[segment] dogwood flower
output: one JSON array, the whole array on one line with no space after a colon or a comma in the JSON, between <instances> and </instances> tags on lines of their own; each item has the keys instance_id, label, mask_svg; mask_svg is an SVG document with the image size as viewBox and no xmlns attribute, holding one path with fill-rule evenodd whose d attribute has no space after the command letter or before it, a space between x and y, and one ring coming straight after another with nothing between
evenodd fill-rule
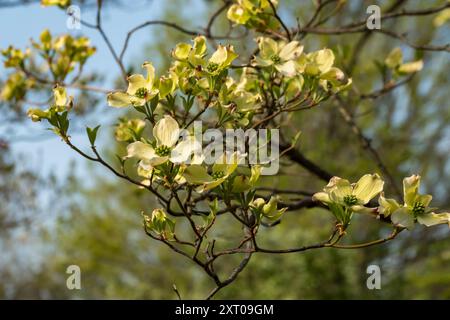
<instances>
[{"instance_id":1,"label":"dogwood flower","mask_svg":"<svg viewBox=\"0 0 450 320\"><path fill-rule=\"evenodd\" d=\"M36 109L29 109L26 114L30 117L33 122L41 121L42 119L46 119L50 118L53 113L57 112L61 112L72 107L73 101L73 97L71 96L68 97L65 87L57 85L53 88L54 102L49 109L44 110L35 108Z\"/></svg>"},{"instance_id":2,"label":"dogwood flower","mask_svg":"<svg viewBox=\"0 0 450 320\"><path fill-rule=\"evenodd\" d=\"M342 70L332 66L334 65L335 57L333 51L327 48L323 49L306 54L301 55L297 62L299 70L305 73L306 75L318 78L320 85L326 90L331 89L335 92L345 89L351 85L352 79L347 78Z\"/></svg>"},{"instance_id":3,"label":"dogwood flower","mask_svg":"<svg viewBox=\"0 0 450 320\"><path fill-rule=\"evenodd\" d=\"M180 163L187 162L192 154L197 155L201 149L201 144L192 137L187 137L183 140L178 142L180 135L180 129L176 120L169 116L166 116L157 122L153 129L153 135L156 141L155 146L139 141L134 142L128 145L126 158L134 157L140 160L140 165L147 168L156 166L164 163L170 160L173 163ZM198 157L192 161L199 162Z\"/></svg>"},{"instance_id":4,"label":"dogwood flower","mask_svg":"<svg viewBox=\"0 0 450 320\"><path fill-rule=\"evenodd\" d=\"M205 166L193 164L189 166L184 170L183 175L188 183L196 185L201 185L195 190L199 193L210 190L220 185L224 182L231 176L238 166L243 156L235 152L236 153L231 154L227 153L223 153L221 157L218 158L212 167L212 173L209 175L208 170Z\"/></svg>"},{"instance_id":5,"label":"dogwood flower","mask_svg":"<svg viewBox=\"0 0 450 320\"><path fill-rule=\"evenodd\" d=\"M128 88L126 92L113 92L108 94L107 100L109 105L113 107L124 107L132 105L135 106L141 106L158 94L158 89L154 88L155 70L153 66L150 62L146 62L141 66L147 70L147 78L140 74L135 74L128 77Z\"/></svg>"},{"instance_id":6,"label":"dogwood flower","mask_svg":"<svg viewBox=\"0 0 450 320\"><path fill-rule=\"evenodd\" d=\"M207 62L203 62L204 69L211 75L216 75L226 68L231 65L232 61L239 56L234 52L234 48L230 45L226 46L219 45L216 51L215 51Z\"/></svg>"},{"instance_id":7,"label":"dogwood flower","mask_svg":"<svg viewBox=\"0 0 450 320\"><path fill-rule=\"evenodd\" d=\"M394 48L388 55L385 60L385 65L389 68L393 70L395 74L402 75L413 73L420 71L423 67L423 60L418 60L410 62L403 63L403 54L400 48Z\"/></svg>"},{"instance_id":8,"label":"dogwood flower","mask_svg":"<svg viewBox=\"0 0 450 320\"><path fill-rule=\"evenodd\" d=\"M350 209L355 212L365 212L368 210L363 206L366 204L383 190L384 182L378 174L366 174L360 178L358 182L351 184L348 180L337 177L333 177L328 184L323 190L323 192L319 192L313 195L313 200L322 202L327 205L332 204L337 204Z\"/></svg>"},{"instance_id":9,"label":"dogwood flower","mask_svg":"<svg viewBox=\"0 0 450 320\"><path fill-rule=\"evenodd\" d=\"M261 215L271 221L274 221L279 219L282 215L288 208L287 207L279 209L278 210L278 206L279 198L273 195L267 203L266 202L263 198L258 198L253 201L250 206L253 210L255 212Z\"/></svg>"},{"instance_id":10,"label":"dogwood flower","mask_svg":"<svg viewBox=\"0 0 450 320\"><path fill-rule=\"evenodd\" d=\"M286 76L295 76L298 72L295 60L300 57L303 51L303 46L300 45L298 41L293 41L289 42L283 41L276 41L270 38L263 37L259 37L257 41L260 52L258 56L255 57L254 62L255 66L266 67L273 66L281 73Z\"/></svg>"},{"instance_id":11,"label":"dogwood flower","mask_svg":"<svg viewBox=\"0 0 450 320\"><path fill-rule=\"evenodd\" d=\"M171 240L174 236L175 222L168 218L163 208L158 208L153 210L151 216L143 214L144 220L144 224L145 228L159 235L165 239Z\"/></svg>"},{"instance_id":12,"label":"dogwood flower","mask_svg":"<svg viewBox=\"0 0 450 320\"><path fill-rule=\"evenodd\" d=\"M179 43L176 47L172 52L172 56L176 59L183 62L188 62L195 66L206 54L207 49L206 42L206 38L203 36L198 36L193 39L193 45L186 43Z\"/></svg>"},{"instance_id":13,"label":"dogwood flower","mask_svg":"<svg viewBox=\"0 0 450 320\"><path fill-rule=\"evenodd\" d=\"M418 175L413 175L403 180L404 196L404 204L400 205L395 199L386 199L382 193L379 199L379 212L386 217L391 216L391 220L395 224L411 230L414 226L415 221L428 227L431 226L444 223L448 223L450 228L450 213L433 213L434 209L429 207L432 197L431 195L423 195L419 194L420 181L421 177Z\"/></svg>"},{"instance_id":14,"label":"dogwood flower","mask_svg":"<svg viewBox=\"0 0 450 320\"><path fill-rule=\"evenodd\" d=\"M234 51L234 47L231 45L226 46L220 45L207 61L205 58L207 48L206 45L206 39L204 36L200 36L193 39L194 45L192 45L185 43L178 44L172 52L172 56L180 62L184 63L188 63L190 67L197 68L211 75L216 75L228 67L238 56Z\"/></svg>"},{"instance_id":15,"label":"dogwood flower","mask_svg":"<svg viewBox=\"0 0 450 320\"><path fill-rule=\"evenodd\" d=\"M278 6L278 0L237 0L234 4L230 6L227 12L227 18L233 22L237 24L262 25L271 26L272 16L269 12L272 12L272 6Z\"/></svg>"}]
</instances>

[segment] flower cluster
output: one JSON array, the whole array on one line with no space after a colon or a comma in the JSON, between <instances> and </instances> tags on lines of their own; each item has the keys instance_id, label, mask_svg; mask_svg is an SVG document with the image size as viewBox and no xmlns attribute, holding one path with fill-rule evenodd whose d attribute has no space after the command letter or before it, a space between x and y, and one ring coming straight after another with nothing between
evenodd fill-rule
<instances>
[{"instance_id":1,"label":"flower cluster","mask_svg":"<svg viewBox=\"0 0 450 320\"><path fill-rule=\"evenodd\" d=\"M259 49L259 54L254 58L253 65L264 68L273 67L280 73L288 78L297 77L300 89L305 80L309 84L316 83L326 91L330 90L337 92L345 89L351 85L351 79L346 78L343 72L339 69L333 66L335 61L335 57L332 50L328 49L323 49L308 53L303 53L303 48L298 41L287 42L283 40L278 41L265 37L259 37L257 41Z\"/></svg>"},{"instance_id":2,"label":"flower cluster","mask_svg":"<svg viewBox=\"0 0 450 320\"><path fill-rule=\"evenodd\" d=\"M434 209L428 207L432 199L432 195L422 195L418 193L420 182L420 176L416 175L408 177L403 180L404 194L404 205L400 205L395 199L391 199L385 198L383 192L384 182L378 174L365 174L358 182L351 184L348 180L337 177L333 177L323 191L314 194L313 199L321 202L328 206L337 219L344 224L348 224L352 216L353 212L360 213L380 214L385 218L391 217L392 223L397 226L409 229L413 227L415 222L429 226L445 223L448 223L450 228L450 213L441 213L437 214L433 212ZM379 194L379 205L375 208L370 201Z\"/></svg>"},{"instance_id":3,"label":"flower cluster","mask_svg":"<svg viewBox=\"0 0 450 320\"><path fill-rule=\"evenodd\" d=\"M168 218L166 214L163 209L154 209L150 216L143 214L144 218L144 226L147 232L153 232L160 236L164 239L168 240L172 240L174 236L175 222Z\"/></svg>"},{"instance_id":4,"label":"flower cluster","mask_svg":"<svg viewBox=\"0 0 450 320\"><path fill-rule=\"evenodd\" d=\"M262 28L275 29L279 26L279 22L273 17L273 8L276 8L278 4L278 0L236 0L234 4L229 7L227 14L227 18L235 24L244 25L249 28L253 28L262 29Z\"/></svg>"},{"instance_id":5,"label":"flower cluster","mask_svg":"<svg viewBox=\"0 0 450 320\"><path fill-rule=\"evenodd\" d=\"M414 61L405 63L403 61L403 54L400 48L394 48L389 54L386 58L384 62L386 67L390 69L396 77L413 73L420 71L423 67L423 63L422 59Z\"/></svg>"},{"instance_id":6,"label":"flower cluster","mask_svg":"<svg viewBox=\"0 0 450 320\"><path fill-rule=\"evenodd\" d=\"M37 122L45 119L50 121L57 114L65 111L69 111L73 105L73 96L68 96L65 88L57 85L53 90L54 102L48 109L44 110L36 108L37 109L29 109L26 114L30 117L33 122Z\"/></svg>"},{"instance_id":7,"label":"flower cluster","mask_svg":"<svg viewBox=\"0 0 450 320\"><path fill-rule=\"evenodd\" d=\"M39 41L31 40L32 47L21 50L11 46L1 51L4 61L4 68L13 69L7 80L7 84L3 89L1 95L2 100L9 101L18 101L24 99L27 93L31 89L37 89L37 84L44 85L50 83L63 83L69 74L76 70L81 71L86 62L96 51L95 47L91 46L88 38L84 37L73 37L69 35L53 36L47 29L40 34ZM36 57L42 58L42 61L37 61ZM79 75L74 77L79 79Z\"/></svg>"}]
</instances>

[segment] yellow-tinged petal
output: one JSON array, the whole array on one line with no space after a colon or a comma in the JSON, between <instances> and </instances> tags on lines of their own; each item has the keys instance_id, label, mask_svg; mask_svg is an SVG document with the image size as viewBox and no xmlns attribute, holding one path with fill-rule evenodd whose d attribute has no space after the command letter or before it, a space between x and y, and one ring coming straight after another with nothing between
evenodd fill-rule
<instances>
[{"instance_id":1,"label":"yellow-tinged petal","mask_svg":"<svg viewBox=\"0 0 450 320\"><path fill-rule=\"evenodd\" d=\"M293 77L298 74L297 69L297 64L292 60L290 60L282 64L279 64L275 65L275 68L282 74L288 77Z\"/></svg>"},{"instance_id":2,"label":"yellow-tinged petal","mask_svg":"<svg viewBox=\"0 0 450 320\"><path fill-rule=\"evenodd\" d=\"M239 56L237 55L239 54L235 53L234 48L232 45L228 45L226 48L227 53L227 57L222 66L223 67L229 66L232 62L234 60Z\"/></svg>"},{"instance_id":3,"label":"yellow-tinged petal","mask_svg":"<svg viewBox=\"0 0 450 320\"><path fill-rule=\"evenodd\" d=\"M406 178L405 177L403 181L404 197L404 201L407 206L411 207L414 205L416 198L417 197L420 184L420 179L422 178L418 175L413 175L411 176Z\"/></svg>"},{"instance_id":4,"label":"yellow-tinged petal","mask_svg":"<svg viewBox=\"0 0 450 320\"><path fill-rule=\"evenodd\" d=\"M392 221L394 225L404 227L408 229L412 229L414 226L414 218L413 216L406 207L402 207L392 213L391 220Z\"/></svg>"},{"instance_id":5,"label":"yellow-tinged petal","mask_svg":"<svg viewBox=\"0 0 450 320\"><path fill-rule=\"evenodd\" d=\"M334 180L335 184L334 187L330 192L330 198L331 198L333 202L342 203L344 199L344 197L352 195L352 188L350 183L348 180L337 177L334 177L335 181Z\"/></svg>"},{"instance_id":6,"label":"yellow-tinged petal","mask_svg":"<svg viewBox=\"0 0 450 320\"><path fill-rule=\"evenodd\" d=\"M257 182L258 181L261 174L262 168L260 165L255 165L251 167L251 176L249 180L249 184L252 186L255 186Z\"/></svg>"},{"instance_id":7,"label":"yellow-tinged petal","mask_svg":"<svg viewBox=\"0 0 450 320\"><path fill-rule=\"evenodd\" d=\"M325 73L330 70L334 63L335 57L333 51L330 49L323 49L313 53L313 58L314 62L321 73Z\"/></svg>"},{"instance_id":8,"label":"yellow-tinged petal","mask_svg":"<svg viewBox=\"0 0 450 320\"><path fill-rule=\"evenodd\" d=\"M343 71L338 68L334 67L333 66L330 70L323 74L322 74L320 78L323 79L336 83L343 84L342 82L345 80L345 75Z\"/></svg>"},{"instance_id":9,"label":"yellow-tinged petal","mask_svg":"<svg viewBox=\"0 0 450 320\"><path fill-rule=\"evenodd\" d=\"M394 199L386 198L385 199L383 191L380 195L379 200L379 213L386 217L390 216L393 212L397 210L401 207L399 203Z\"/></svg>"},{"instance_id":10,"label":"yellow-tinged petal","mask_svg":"<svg viewBox=\"0 0 450 320\"><path fill-rule=\"evenodd\" d=\"M350 207L353 212L364 214L372 214L376 212L376 208L372 208L366 207L362 205L355 205Z\"/></svg>"},{"instance_id":11,"label":"yellow-tinged petal","mask_svg":"<svg viewBox=\"0 0 450 320\"><path fill-rule=\"evenodd\" d=\"M244 8L237 4L232 4L234 5L231 5L227 12L227 18L232 21L238 24L245 24L251 17L251 16Z\"/></svg>"},{"instance_id":12,"label":"yellow-tinged petal","mask_svg":"<svg viewBox=\"0 0 450 320\"><path fill-rule=\"evenodd\" d=\"M242 175L235 177L235 179L233 180L232 191L234 193L239 193L244 192L250 189L251 187L249 180L250 180L249 177L248 177L244 175Z\"/></svg>"},{"instance_id":13,"label":"yellow-tinged petal","mask_svg":"<svg viewBox=\"0 0 450 320\"><path fill-rule=\"evenodd\" d=\"M258 198L254 200L251 204L252 207L260 209L265 205L265 200L262 198Z\"/></svg>"},{"instance_id":14,"label":"yellow-tinged petal","mask_svg":"<svg viewBox=\"0 0 450 320\"><path fill-rule=\"evenodd\" d=\"M432 212L430 213L425 213L418 216L417 219L419 223L424 225L428 227L433 226L439 224L443 224L448 223L450 227L450 213L441 213L437 214Z\"/></svg>"},{"instance_id":15,"label":"yellow-tinged petal","mask_svg":"<svg viewBox=\"0 0 450 320\"><path fill-rule=\"evenodd\" d=\"M67 102L67 95L66 90L65 88L58 85L53 89L54 97L54 102L56 106L66 106Z\"/></svg>"},{"instance_id":16,"label":"yellow-tinged petal","mask_svg":"<svg viewBox=\"0 0 450 320\"><path fill-rule=\"evenodd\" d=\"M114 92L108 94L107 99L108 105L114 107L123 107L130 106L132 103L130 96L126 93L122 92Z\"/></svg>"},{"instance_id":17,"label":"yellow-tinged petal","mask_svg":"<svg viewBox=\"0 0 450 320\"><path fill-rule=\"evenodd\" d=\"M171 151L170 161L174 163L188 163L191 158L192 155L196 153L198 154L201 151L202 147L200 143L193 137L188 137L188 138L184 140L177 144L175 148Z\"/></svg>"},{"instance_id":18,"label":"yellow-tinged petal","mask_svg":"<svg viewBox=\"0 0 450 320\"><path fill-rule=\"evenodd\" d=\"M189 183L194 184L201 184L207 182L213 181L212 177L207 173L207 169L204 167L200 165L190 165L184 170L183 175L183 176Z\"/></svg>"},{"instance_id":19,"label":"yellow-tinged petal","mask_svg":"<svg viewBox=\"0 0 450 320\"><path fill-rule=\"evenodd\" d=\"M177 44L177 45L173 51L172 54L175 59L181 60L185 60L187 59L192 48L193 47L189 44L185 43L179 43L181 44Z\"/></svg>"},{"instance_id":20,"label":"yellow-tinged petal","mask_svg":"<svg viewBox=\"0 0 450 320\"><path fill-rule=\"evenodd\" d=\"M428 207L432 199L432 195L417 195L415 202L420 202L424 207Z\"/></svg>"},{"instance_id":21,"label":"yellow-tinged petal","mask_svg":"<svg viewBox=\"0 0 450 320\"><path fill-rule=\"evenodd\" d=\"M209 60L210 63L215 63L218 65L220 65L224 63L227 59L227 50L225 46L219 45L218 48L213 54Z\"/></svg>"},{"instance_id":22,"label":"yellow-tinged petal","mask_svg":"<svg viewBox=\"0 0 450 320\"><path fill-rule=\"evenodd\" d=\"M271 59L273 56L278 54L278 45L276 41L270 38L263 37L259 37L257 40L260 51L260 55L262 59Z\"/></svg>"},{"instance_id":23,"label":"yellow-tinged petal","mask_svg":"<svg viewBox=\"0 0 450 320\"><path fill-rule=\"evenodd\" d=\"M366 174L355 184L354 188L353 193L357 198L357 199L361 200L362 204L366 204L383 190L384 182L378 174Z\"/></svg>"},{"instance_id":24,"label":"yellow-tinged petal","mask_svg":"<svg viewBox=\"0 0 450 320\"><path fill-rule=\"evenodd\" d=\"M436 16L433 20L433 24L435 27L439 27L443 25L449 21L450 19L450 8L448 8L442 11L438 14Z\"/></svg>"},{"instance_id":25,"label":"yellow-tinged petal","mask_svg":"<svg viewBox=\"0 0 450 320\"><path fill-rule=\"evenodd\" d=\"M403 61L403 55L401 50L398 46L397 48L394 48L388 55L385 60L385 63L388 68L394 69L398 67Z\"/></svg>"},{"instance_id":26,"label":"yellow-tinged petal","mask_svg":"<svg viewBox=\"0 0 450 320\"><path fill-rule=\"evenodd\" d=\"M233 153L225 152L217 159L212 169L213 173L219 172L223 172L226 176L227 177L232 174L241 162L243 160L243 156L236 152Z\"/></svg>"},{"instance_id":27,"label":"yellow-tinged petal","mask_svg":"<svg viewBox=\"0 0 450 320\"><path fill-rule=\"evenodd\" d=\"M143 75L139 74L135 74L128 77L129 86L128 84L128 86L127 93L130 95L135 95L136 91L141 88L147 88L147 82Z\"/></svg>"},{"instance_id":28,"label":"yellow-tinged petal","mask_svg":"<svg viewBox=\"0 0 450 320\"><path fill-rule=\"evenodd\" d=\"M194 38L194 44L193 46L194 54L198 56L203 56L206 52L207 48L206 41L206 37L204 36L198 36Z\"/></svg>"},{"instance_id":29,"label":"yellow-tinged petal","mask_svg":"<svg viewBox=\"0 0 450 320\"><path fill-rule=\"evenodd\" d=\"M157 141L157 145L163 145L169 147L174 146L179 138L180 131L179 126L175 119L167 115L156 123L153 129L153 133L154 137Z\"/></svg>"},{"instance_id":30,"label":"yellow-tinged petal","mask_svg":"<svg viewBox=\"0 0 450 320\"><path fill-rule=\"evenodd\" d=\"M127 154L126 158L130 158L132 157L137 158L141 160L149 160L155 157L156 157L155 151L151 145L139 141L131 143L127 147Z\"/></svg>"},{"instance_id":31,"label":"yellow-tinged petal","mask_svg":"<svg viewBox=\"0 0 450 320\"><path fill-rule=\"evenodd\" d=\"M302 54L303 50L303 46L300 46L299 42L297 41L292 41L287 44L283 46L279 53L279 57L283 60L289 60L296 59Z\"/></svg>"},{"instance_id":32,"label":"yellow-tinged petal","mask_svg":"<svg viewBox=\"0 0 450 320\"><path fill-rule=\"evenodd\" d=\"M329 193L323 192L318 192L313 195L312 199L317 202L321 202L326 204L332 202L330 198Z\"/></svg>"},{"instance_id":33,"label":"yellow-tinged petal","mask_svg":"<svg viewBox=\"0 0 450 320\"><path fill-rule=\"evenodd\" d=\"M157 122L153 128L153 134L159 146L165 146L170 147L174 146L180 136L180 128L177 123L175 119L170 116L166 116Z\"/></svg>"},{"instance_id":34,"label":"yellow-tinged petal","mask_svg":"<svg viewBox=\"0 0 450 320\"><path fill-rule=\"evenodd\" d=\"M41 121L41 119L49 117L48 116L48 111L46 111L39 109L35 108L37 109L29 109L27 112L27 116L30 117L33 122Z\"/></svg>"},{"instance_id":35,"label":"yellow-tinged petal","mask_svg":"<svg viewBox=\"0 0 450 320\"><path fill-rule=\"evenodd\" d=\"M149 91L152 90L153 84L155 77L155 69L153 65L149 62L146 61L142 66L142 67L146 69L147 73L146 84L145 89L146 87Z\"/></svg>"},{"instance_id":36,"label":"yellow-tinged petal","mask_svg":"<svg viewBox=\"0 0 450 320\"><path fill-rule=\"evenodd\" d=\"M399 73L408 74L417 72L423 69L423 60L419 60L417 61L405 63L401 65L398 67L398 71Z\"/></svg>"}]
</instances>

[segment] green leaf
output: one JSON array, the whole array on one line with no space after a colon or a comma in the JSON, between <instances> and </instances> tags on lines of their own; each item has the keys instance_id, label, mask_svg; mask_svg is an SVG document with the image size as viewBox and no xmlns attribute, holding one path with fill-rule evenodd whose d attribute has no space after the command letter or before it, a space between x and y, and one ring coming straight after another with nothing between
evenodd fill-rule
<instances>
[{"instance_id":1,"label":"green leaf","mask_svg":"<svg viewBox=\"0 0 450 320\"><path fill-rule=\"evenodd\" d=\"M99 125L94 128L86 127L86 131L90 142L92 146L94 145L97 137L97 133L99 128L100 128L100 125Z\"/></svg>"}]
</instances>

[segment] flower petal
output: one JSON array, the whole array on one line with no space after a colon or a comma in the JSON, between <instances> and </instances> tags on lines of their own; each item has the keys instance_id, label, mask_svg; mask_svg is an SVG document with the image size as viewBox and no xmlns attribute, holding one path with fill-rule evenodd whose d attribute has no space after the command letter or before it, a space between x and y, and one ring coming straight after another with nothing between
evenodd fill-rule
<instances>
[{"instance_id":1,"label":"flower petal","mask_svg":"<svg viewBox=\"0 0 450 320\"><path fill-rule=\"evenodd\" d=\"M335 57L333 51L329 49L324 49L308 54L308 57L313 61L314 67L316 67L321 74L325 73L330 70L330 69L334 63Z\"/></svg>"},{"instance_id":2,"label":"flower petal","mask_svg":"<svg viewBox=\"0 0 450 320\"><path fill-rule=\"evenodd\" d=\"M143 75L139 74L136 74L129 76L128 79L127 79L129 83L128 87L127 92L129 95L134 95L138 89L143 88L147 88L147 82Z\"/></svg>"},{"instance_id":3,"label":"flower petal","mask_svg":"<svg viewBox=\"0 0 450 320\"><path fill-rule=\"evenodd\" d=\"M272 60L268 59L261 59L263 58L256 56L253 61L255 65L263 67L267 67L274 64Z\"/></svg>"},{"instance_id":4,"label":"flower petal","mask_svg":"<svg viewBox=\"0 0 450 320\"><path fill-rule=\"evenodd\" d=\"M415 200L416 202L420 202L422 204L426 207L428 207L432 199L432 195L417 195L416 199Z\"/></svg>"},{"instance_id":5,"label":"flower petal","mask_svg":"<svg viewBox=\"0 0 450 320\"><path fill-rule=\"evenodd\" d=\"M145 87L150 91L152 90L153 84L155 77L155 69L153 65L149 62L146 61L142 66L142 67L146 69L147 73L146 85Z\"/></svg>"},{"instance_id":6,"label":"flower petal","mask_svg":"<svg viewBox=\"0 0 450 320\"><path fill-rule=\"evenodd\" d=\"M396 48L395 48L389 53L384 62L388 68L394 69L395 68L400 65L403 61L403 54L401 50L402 49L398 47Z\"/></svg>"},{"instance_id":7,"label":"flower petal","mask_svg":"<svg viewBox=\"0 0 450 320\"><path fill-rule=\"evenodd\" d=\"M127 93L121 92L113 92L108 94L107 99L108 105L114 107L123 107L130 106L132 103L131 98Z\"/></svg>"},{"instance_id":8,"label":"flower petal","mask_svg":"<svg viewBox=\"0 0 450 320\"><path fill-rule=\"evenodd\" d=\"M153 129L153 135L157 141L158 145L163 145L169 147L173 147L179 138L179 132L180 134L179 126L175 119L171 117L166 115L163 119L159 120L156 124Z\"/></svg>"},{"instance_id":9,"label":"flower petal","mask_svg":"<svg viewBox=\"0 0 450 320\"><path fill-rule=\"evenodd\" d=\"M362 205L355 205L350 207L353 212L364 214L376 214L376 208L372 208L366 207Z\"/></svg>"},{"instance_id":10,"label":"flower petal","mask_svg":"<svg viewBox=\"0 0 450 320\"><path fill-rule=\"evenodd\" d=\"M183 175L184 177L189 183L194 184L199 184L213 181L212 177L207 173L207 169L204 167L200 165L190 165L184 170Z\"/></svg>"},{"instance_id":11,"label":"flower petal","mask_svg":"<svg viewBox=\"0 0 450 320\"><path fill-rule=\"evenodd\" d=\"M414 218L413 216L406 207L403 207L392 213L391 221L396 225L399 226L404 227L410 230L414 227Z\"/></svg>"},{"instance_id":12,"label":"flower petal","mask_svg":"<svg viewBox=\"0 0 450 320\"><path fill-rule=\"evenodd\" d=\"M405 177L403 181L404 197L404 201L406 205L411 207L413 206L417 196L420 184L420 179L422 178L418 175L413 175L411 176L406 178Z\"/></svg>"},{"instance_id":13,"label":"flower petal","mask_svg":"<svg viewBox=\"0 0 450 320\"><path fill-rule=\"evenodd\" d=\"M210 63L215 63L219 65L220 65L223 63L227 60L227 50L225 46L219 45L217 50L214 52L209 60Z\"/></svg>"},{"instance_id":14,"label":"flower petal","mask_svg":"<svg viewBox=\"0 0 450 320\"><path fill-rule=\"evenodd\" d=\"M170 161L174 163L185 163L189 161L187 160L190 160L191 155L196 153L198 154L200 150L201 152L202 147L200 143L193 137L188 137L187 139L182 141L176 145L176 147L172 150L170 158Z\"/></svg>"},{"instance_id":15,"label":"flower petal","mask_svg":"<svg viewBox=\"0 0 450 320\"><path fill-rule=\"evenodd\" d=\"M260 56L264 59L271 59L271 57L277 54L278 54L278 43L274 40L270 38L263 37L259 37L257 40L260 51Z\"/></svg>"},{"instance_id":16,"label":"flower petal","mask_svg":"<svg viewBox=\"0 0 450 320\"><path fill-rule=\"evenodd\" d=\"M354 187L353 194L364 204L368 203L368 202L383 190L384 182L378 174L366 174L358 181Z\"/></svg>"},{"instance_id":17,"label":"flower petal","mask_svg":"<svg viewBox=\"0 0 450 320\"><path fill-rule=\"evenodd\" d=\"M432 212L431 213L427 213L419 215L417 218L418 222L428 227L439 224L448 223L450 227L450 213L441 213L437 214Z\"/></svg>"},{"instance_id":18,"label":"flower petal","mask_svg":"<svg viewBox=\"0 0 450 320\"><path fill-rule=\"evenodd\" d=\"M292 77L296 75L297 73L297 67L296 63L292 60L290 60L280 65L275 65L275 68L282 74L288 77Z\"/></svg>"},{"instance_id":19,"label":"flower petal","mask_svg":"<svg viewBox=\"0 0 450 320\"><path fill-rule=\"evenodd\" d=\"M399 66L398 71L400 73L407 74L414 73L420 71L423 67L423 61L421 60L417 60L417 61L405 63Z\"/></svg>"},{"instance_id":20,"label":"flower petal","mask_svg":"<svg viewBox=\"0 0 450 320\"><path fill-rule=\"evenodd\" d=\"M331 202L331 200L329 194L325 192L318 192L313 195L312 199L317 202L318 201L326 204Z\"/></svg>"},{"instance_id":21,"label":"flower petal","mask_svg":"<svg viewBox=\"0 0 450 320\"><path fill-rule=\"evenodd\" d=\"M173 57L178 60L185 60L187 59L192 48L193 47L189 44L185 43L179 43L175 48L172 53Z\"/></svg>"},{"instance_id":22,"label":"flower petal","mask_svg":"<svg viewBox=\"0 0 450 320\"><path fill-rule=\"evenodd\" d=\"M149 160L156 157L155 151L151 145L139 141L131 143L127 147L127 154L126 158L130 158L132 157L137 158L141 160Z\"/></svg>"},{"instance_id":23,"label":"flower petal","mask_svg":"<svg viewBox=\"0 0 450 320\"><path fill-rule=\"evenodd\" d=\"M343 203L343 201L344 197L352 194L352 188L350 183L348 180L337 177L334 177L334 187L330 192L330 197L333 202L339 203Z\"/></svg>"},{"instance_id":24,"label":"flower petal","mask_svg":"<svg viewBox=\"0 0 450 320\"><path fill-rule=\"evenodd\" d=\"M67 102L67 95L66 90L65 88L58 85L53 89L54 97L54 101L56 106L65 106Z\"/></svg>"},{"instance_id":25,"label":"flower petal","mask_svg":"<svg viewBox=\"0 0 450 320\"><path fill-rule=\"evenodd\" d=\"M295 59L299 57L303 51L303 46L300 46L299 42L297 41L292 41L290 42L281 48L279 55L282 60L290 60Z\"/></svg>"},{"instance_id":26,"label":"flower petal","mask_svg":"<svg viewBox=\"0 0 450 320\"><path fill-rule=\"evenodd\" d=\"M382 216L387 217L400 208L400 204L394 199L389 199L384 197L384 193L382 192L379 198L379 213L384 215Z\"/></svg>"}]
</instances>

